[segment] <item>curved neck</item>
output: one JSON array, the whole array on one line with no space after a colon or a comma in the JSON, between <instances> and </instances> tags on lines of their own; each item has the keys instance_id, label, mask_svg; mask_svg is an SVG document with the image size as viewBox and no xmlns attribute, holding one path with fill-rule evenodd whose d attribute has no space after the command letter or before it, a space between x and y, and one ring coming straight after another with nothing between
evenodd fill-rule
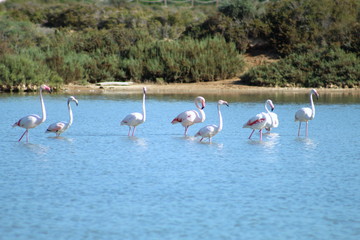
<instances>
[{"instance_id":1,"label":"curved neck","mask_svg":"<svg viewBox=\"0 0 360 240\"><path fill-rule=\"evenodd\" d=\"M41 123L45 122L46 118L46 111L44 102L42 92L42 88L40 88L40 99L42 112Z\"/></svg>"},{"instance_id":2,"label":"curved neck","mask_svg":"<svg viewBox=\"0 0 360 240\"><path fill-rule=\"evenodd\" d=\"M267 112L268 114L270 112L267 107L268 103L269 102L265 102L265 109Z\"/></svg>"},{"instance_id":3,"label":"curved neck","mask_svg":"<svg viewBox=\"0 0 360 240\"><path fill-rule=\"evenodd\" d=\"M312 112L311 118L312 120L315 116L315 108L312 95L313 95L311 92L310 97L310 101Z\"/></svg>"},{"instance_id":4,"label":"curved neck","mask_svg":"<svg viewBox=\"0 0 360 240\"><path fill-rule=\"evenodd\" d=\"M69 117L69 121L68 126L71 126L73 122L73 115L70 103L70 101L68 101L67 106L68 104Z\"/></svg>"},{"instance_id":5,"label":"curved neck","mask_svg":"<svg viewBox=\"0 0 360 240\"><path fill-rule=\"evenodd\" d=\"M202 108L203 107L201 107L197 104L200 102L196 101L195 100L195 104L198 109L200 113L200 118L198 122L201 123L205 121L206 117L205 113Z\"/></svg>"},{"instance_id":6,"label":"curved neck","mask_svg":"<svg viewBox=\"0 0 360 240\"><path fill-rule=\"evenodd\" d=\"M143 101L142 106L143 116L143 120L141 121L145 122L146 118L146 114L145 101L146 95L147 94L143 93Z\"/></svg>"},{"instance_id":7,"label":"curved neck","mask_svg":"<svg viewBox=\"0 0 360 240\"><path fill-rule=\"evenodd\" d=\"M216 106L218 107L219 123L219 124L217 132L220 132L222 130L223 126L223 122L222 115L220 109L220 105Z\"/></svg>"},{"instance_id":8,"label":"curved neck","mask_svg":"<svg viewBox=\"0 0 360 240\"><path fill-rule=\"evenodd\" d=\"M273 122L272 114L269 113L271 113L267 107L268 103L267 105L267 101L265 104L265 108L267 112L269 117L270 117L270 118L272 124Z\"/></svg>"},{"instance_id":9,"label":"curved neck","mask_svg":"<svg viewBox=\"0 0 360 240\"><path fill-rule=\"evenodd\" d=\"M200 121L201 123L205 121L206 118L205 113L201 108L199 108L200 116Z\"/></svg>"}]
</instances>

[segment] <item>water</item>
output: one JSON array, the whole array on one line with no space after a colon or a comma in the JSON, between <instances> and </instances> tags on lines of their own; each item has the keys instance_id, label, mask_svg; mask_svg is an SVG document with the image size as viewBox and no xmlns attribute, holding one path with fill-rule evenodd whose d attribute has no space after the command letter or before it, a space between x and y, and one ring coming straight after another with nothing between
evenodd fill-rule
<instances>
[{"instance_id":1,"label":"water","mask_svg":"<svg viewBox=\"0 0 360 240\"><path fill-rule=\"evenodd\" d=\"M147 95L147 121L136 130L136 137L127 137L128 127L119 125L122 118L130 112L141 111L141 94L79 95L79 107L73 105L74 119L73 126L59 138L43 133L51 122L68 119L65 95L45 95L48 118L45 123L30 131L30 143L16 142L24 130L19 128L11 129L11 125L21 117L31 113L41 113L38 95L0 95L0 107L2 114L0 119L1 149L0 174L0 239L8 240L37 239L210 239L278 239L360 239L360 147L358 121L360 114L360 97L343 94L322 94L320 90L321 97L316 103L316 118L309 123L309 137L297 137L298 124L294 122L294 114L297 109L308 104L306 94L292 94L208 95L205 111L207 115L206 124L218 123L216 103L219 98L229 101L230 107L222 106L224 130L214 137L212 144L199 142L194 137L184 138L182 125L171 125L170 121L180 112L194 108L192 100L196 95ZM266 98L272 98L280 121L280 126L260 142L256 132L251 140L246 139L252 130L241 128L249 117L263 110ZM191 136L206 123L189 127Z\"/></svg>"}]
</instances>

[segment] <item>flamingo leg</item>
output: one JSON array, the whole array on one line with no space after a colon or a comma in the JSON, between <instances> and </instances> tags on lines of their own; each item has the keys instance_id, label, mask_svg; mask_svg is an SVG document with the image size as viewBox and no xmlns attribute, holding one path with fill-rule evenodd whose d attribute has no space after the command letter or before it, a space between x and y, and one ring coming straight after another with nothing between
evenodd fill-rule
<instances>
[{"instance_id":1,"label":"flamingo leg","mask_svg":"<svg viewBox=\"0 0 360 240\"><path fill-rule=\"evenodd\" d=\"M300 135L301 122L299 122L298 135L299 137Z\"/></svg>"},{"instance_id":2,"label":"flamingo leg","mask_svg":"<svg viewBox=\"0 0 360 240\"><path fill-rule=\"evenodd\" d=\"M136 126L133 127L132 135L133 137L135 132Z\"/></svg>"},{"instance_id":3,"label":"flamingo leg","mask_svg":"<svg viewBox=\"0 0 360 240\"><path fill-rule=\"evenodd\" d=\"M251 137L253 134L255 130L255 128L251 133L248 139L251 139Z\"/></svg>"},{"instance_id":4,"label":"flamingo leg","mask_svg":"<svg viewBox=\"0 0 360 240\"><path fill-rule=\"evenodd\" d=\"M18 141L20 142L24 136L28 131L29 130L25 130L24 132Z\"/></svg>"},{"instance_id":5,"label":"flamingo leg","mask_svg":"<svg viewBox=\"0 0 360 240\"><path fill-rule=\"evenodd\" d=\"M190 126L186 126L185 129L184 135L186 138L187 134L188 128Z\"/></svg>"},{"instance_id":6,"label":"flamingo leg","mask_svg":"<svg viewBox=\"0 0 360 240\"><path fill-rule=\"evenodd\" d=\"M260 141L262 141L262 128L260 131Z\"/></svg>"},{"instance_id":7,"label":"flamingo leg","mask_svg":"<svg viewBox=\"0 0 360 240\"><path fill-rule=\"evenodd\" d=\"M306 137L308 137L308 122L306 122Z\"/></svg>"},{"instance_id":8,"label":"flamingo leg","mask_svg":"<svg viewBox=\"0 0 360 240\"><path fill-rule=\"evenodd\" d=\"M203 139L203 136L200 140L200 143Z\"/></svg>"},{"instance_id":9,"label":"flamingo leg","mask_svg":"<svg viewBox=\"0 0 360 240\"><path fill-rule=\"evenodd\" d=\"M26 134L27 142L29 142L29 133L28 129Z\"/></svg>"}]
</instances>

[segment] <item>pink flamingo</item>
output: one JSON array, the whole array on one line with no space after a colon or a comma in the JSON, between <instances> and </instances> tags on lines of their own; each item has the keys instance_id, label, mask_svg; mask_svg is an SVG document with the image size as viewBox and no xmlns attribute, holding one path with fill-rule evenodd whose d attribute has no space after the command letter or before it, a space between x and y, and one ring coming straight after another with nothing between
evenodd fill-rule
<instances>
[{"instance_id":1,"label":"pink flamingo","mask_svg":"<svg viewBox=\"0 0 360 240\"><path fill-rule=\"evenodd\" d=\"M25 134L26 134L27 138L27 143L29 140L29 129L35 128L46 120L46 111L44 102L43 98L42 93L43 90L48 91L50 94L51 92L51 88L45 85L41 85L39 93L40 95L40 99L42 111L42 117L39 116L35 114L32 114L24 117L19 120L12 125L14 127L18 126L26 129L18 141L21 141Z\"/></svg>"},{"instance_id":2,"label":"pink flamingo","mask_svg":"<svg viewBox=\"0 0 360 240\"><path fill-rule=\"evenodd\" d=\"M314 119L315 115L315 108L312 95L315 95L318 100L319 96L318 92L314 89L312 89L309 94L310 96L310 100L311 108L305 107L298 110L295 114L295 122L298 121L299 121L298 135L299 137L300 135L301 122L306 122L306 138L308 135L308 121Z\"/></svg>"},{"instance_id":3,"label":"pink flamingo","mask_svg":"<svg viewBox=\"0 0 360 240\"><path fill-rule=\"evenodd\" d=\"M218 110L219 122L219 126L215 125L208 125L200 129L195 135L195 137L200 136L201 136L200 142L205 138L209 138L209 142L211 142L211 138L221 131L223 127L223 121L220 109L220 105L226 104L224 105L229 106L228 102L227 102L223 100L219 100L217 106Z\"/></svg>"},{"instance_id":4,"label":"pink flamingo","mask_svg":"<svg viewBox=\"0 0 360 240\"><path fill-rule=\"evenodd\" d=\"M189 110L181 113L171 121L172 124L181 123L182 125L185 129L184 135L186 138L187 132L189 127L196 123L200 123L205 121L206 115L205 117L205 113L203 110L205 107L205 98L204 98L200 96L196 97L194 101L196 106L199 110L201 116L199 116L199 113L195 110ZM201 103L201 107L197 104Z\"/></svg>"},{"instance_id":5,"label":"pink flamingo","mask_svg":"<svg viewBox=\"0 0 360 240\"><path fill-rule=\"evenodd\" d=\"M273 109L274 109L274 105L272 101L273 100L268 99L265 103L265 109L267 113L266 114L270 115L267 119L268 120L266 124L265 129L270 132L272 128L277 128L279 126L279 122L277 114L273 112L271 112L267 109L267 105L271 106L269 107ZM270 117L271 116L271 119Z\"/></svg>"},{"instance_id":6,"label":"pink flamingo","mask_svg":"<svg viewBox=\"0 0 360 240\"><path fill-rule=\"evenodd\" d=\"M253 129L249 137L250 140L251 138L251 137L255 130L259 130L260 134L260 141L262 141L262 131L266 126L268 122L272 122L272 116L269 114L270 112L267 108L266 106L265 108L267 112L267 113L262 112L251 118L243 125L243 128L249 128ZM271 108L271 111L273 111L274 107L272 103L273 102L267 102Z\"/></svg>"},{"instance_id":7,"label":"pink flamingo","mask_svg":"<svg viewBox=\"0 0 360 240\"><path fill-rule=\"evenodd\" d=\"M73 115L70 103L72 101L76 103L76 106L78 106L78 101L74 96L70 96L67 101L67 103L69 114L69 122L67 122L63 121L54 123L50 125L49 126L46 131L46 133L48 133L52 132L56 134L56 136L60 136L60 134L64 132L72 125L73 121Z\"/></svg>"},{"instance_id":8,"label":"pink flamingo","mask_svg":"<svg viewBox=\"0 0 360 240\"><path fill-rule=\"evenodd\" d=\"M145 100L146 96L146 87L144 87L143 90L143 98L142 109L142 113L135 112L128 115L121 121L121 125L125 125L129 126L128 136L130 136L131 127L133 127L132 136L134 136L134 133L137 126L145 122L146 118Z\"/></svg>"}]
</instances>

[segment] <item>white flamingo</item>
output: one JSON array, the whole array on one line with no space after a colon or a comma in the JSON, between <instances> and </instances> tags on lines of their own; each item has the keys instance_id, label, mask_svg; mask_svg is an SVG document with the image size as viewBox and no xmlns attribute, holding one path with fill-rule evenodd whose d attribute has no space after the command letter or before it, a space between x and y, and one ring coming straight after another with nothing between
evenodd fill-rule
<instances>
[{"instance_id":1,"label":"white flamingo","mask_svg":"<svg viewBox=\"0 0 360 240\"><path fill-rule=\"evenodd\" d=\"M266 123L274 121L272 119L272 115L268 114L271 112L266 108L267 113L262 112L249 119L243 126L243 128L249 128L253 129L249 137L250 140L251 138L251 137L255 130L259 130L260 134L260 141L262 141L262 130L266 127ZM274 107L271 101L271 104L269 104L271 108L271 111L273 111Z\"/></svg>"},{"instance_id":2,"label":"white flamingo","mask_svg":"<svg viewBox=\"0 0 360 240\"><path fill-rule=\"evenodd\" d=\"M220 109L220 105L226 104L224 105L229 106L228 102L227 102L223 100L219 100L217 106L218 110L219 122L219 126L215 125L208 125L200 129L195 135L195 137L201 136L200 142L205 138L209 138L209 142L211 142L211 138L221 131L223 127L223 121Z\"/></svg>"},{"instance_id":3,"label":"white flamingo","mask_svg":"<svg viewBox=\"0 0 360 240\"><path fill-rule=\"evenodd\" d=\"M266 119L268 120L266 124L265 129L270 132L272 128L277 128L279 126L279 122L277 114L268 110L267 105L269 105L271 109L274 109L274 105L272 101L273 100L268 99L265 103L265 109L267 113L265 114L271 115Z\"/></svg>"},{"instance_id":4,"label":"white flamingo","mask_svg":"<svg viewBox=\"0 0 360 240\"><path fill-rule=\"evenodd\" d=\"M306 138L308 135L308 121L314 119L315 115L315 108L312 95L313 96L314 94L318 100L319 96L318 92L314 89L312 89L309 94L310 98L310 100L311 108L305 107L298 110L295 114L295 122L299 120L298 136L300 136L300 132L301 124L302 122L306 122Z\"/></svg>"},{"instance_id":5,"label":"white flamingo","mask_svg":"<svg viewBox=\"0 0 360 240\"><path fill-rule=\"evenodd\" d=\"M43 90L47 91L51 93L51 88L46 85L41 85L39 90L40 98L42 113L42 117L39 116L35 114L32 114L24 117L19 120L12 125L14 127L21 127L26 129L18 141L21 141L25 134L26 134L27 140L28 143L29 139L29 129L35 128L46 120L46 111L42 93Z\"/></svg>"},{"instance_id":6,"label":"white flamingo","mask_svg":"<svg viewBox=\"0 0 360 240\"><path fill-rule=\"evenodd\" d=\"M70 96L67 100L67 104L69 113L69 122L67 122L63 121L54 123L50 125L49 126L46 131L46 133L48 133L52 132L56 134L56 136L60 136L60 134L64 132L72 125L73 121L73 115L70 103L72 101L76 103L76 106L78 106L78 101L74 96Z\"/></svg>"},{"instance_id":7,"label":"white flamingo","mask_svg":"<svg viewBox=\"0 0 360 240\"><path fill-rule=\"evenodd\" d=\"M146 87L144 87L143 90L143 96L142 109L142 113L135 112L128 115L121 121L121 125L125 125L129 126L128 136L130 136L131 128L132 127L133 127L132 136L134 136L134 133L137 126L145 122L146 118L145 100L146 96Z\"/></svg>"},{"instance_id":8,"label":"white flamingo","mask_svg":"<svg viewBox=\"0 0 360 240\"><path fill-rule=\"evenodd\" d=\"M200 123L205 121L206 115L205 117L205 113L203 110L205 107L205 98L199 96L195 98L194 102L200 113L200 117L199 114L196 110L189 110L181 113L171 121L172 124L181 123L184 128L185 128L184 135L186 138L187 132L189 127L196 123ZM201 106L198 106L200 102Z\"/></svg>"}]
</instances>

